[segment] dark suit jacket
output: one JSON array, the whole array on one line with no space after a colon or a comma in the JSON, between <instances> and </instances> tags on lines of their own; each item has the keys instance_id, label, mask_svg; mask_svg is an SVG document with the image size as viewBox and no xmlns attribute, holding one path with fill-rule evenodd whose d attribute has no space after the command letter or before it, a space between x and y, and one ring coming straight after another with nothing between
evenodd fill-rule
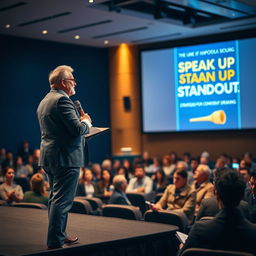
<instances>
[{"instance_id":1,"label":"dark suit jacket","mask_svg":"<svg viewBox=\"0 0 256 256\"><path fill-rule=\"evenodd\" d=\"M77 187L76 196L87 196L87 193L85 188L84 183L79 183ZM95 193L95 186L92 182L92 184L94 188L94 195Z\"/></svg>"},{"instance_id":2,"label":"dark suit jacket","mask_svg":"<svg viewBox=\"0 0 256 256\"><path fill-rule=\"evenodd\" d=\"M211 220L198 221L194 225L191 230L184 246L181 251L183 251L188 248L197 248L214 249L235 251L239 251L255 253L256 251L256 225L252 223L245 219L238 208L232 209L226 209L224 208L218 213L216 217Z\"/></svg>"},{"instance_id":3,"label":"dark suit jacket","mask_svg":"<svg viewBox=\"0 0 256 256\"><path fill-rule=\"evenodd\" d=\"M216 216L220 209L219 209L216 197L213 197L209 198L203 199L200 205L199 211L196 217L196 221L200 220L203 217L212 217ZM240 209L242 213L245 218L250 219L249 212L248 203L242 200L240 203L238 208Z\"/></svg>"},{"instance_id":4,"label":"dark suit jacket","mask_svg":"<svg viewBox=\"0 0 256 256\"><path fill-rule=\"evenodd\" d=\"M40 103L37 112L41 133L40 160L39 165L45 167L82 167L86 165L87 158L86 143L83 135L89 133L89 127L84 123L80 122L78 112L77 112L73 102L62 90L52 89L51 90Z\"/></svg>"},{"instance_id":5,"label":"dark suit jacket","mask_svg":"<svg viewBox=\"0 0 256 256\"><path fill-rule=\"evenodd\" d=\"M109 200L109 204L114 204L125 205L129 205L129 203L128 202L120 191L115 189L112 194Z\"/></svg>"}]
</instances>

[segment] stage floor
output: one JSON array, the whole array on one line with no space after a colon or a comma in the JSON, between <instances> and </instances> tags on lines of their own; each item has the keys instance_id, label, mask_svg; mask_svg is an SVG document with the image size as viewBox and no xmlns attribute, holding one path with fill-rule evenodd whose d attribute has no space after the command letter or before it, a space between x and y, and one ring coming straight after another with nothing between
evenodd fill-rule
<instances>
[{"instance_id":1,"label":"stage floor","mask_svg":"<svg viewBox=\"0 0 256 256\"><path fill-rule=\"evenodd\" d=\"M170 237L175 235L174 234L177 229L175 226L139 221L126 220L122 219L78 214L70 213L69 216L67 233L70 235L75 235L79 237L79 244L66 249L53 250L56 251L63 251L60 255L69 254L63 253L70 251L70 255L72 255L71 248L82 249L82 248L100 246L110 246L121 241L132 241L132 239L139 241L139 238L143 237L143 239L155 239L158 235ZM25 255L30 254L34 255L39 254L49 254L54 255L52 250L47 250L46 244L47 224L48 222L46 210L22 208L0 206L0 255Z\"/></svg>"}]
</instances>

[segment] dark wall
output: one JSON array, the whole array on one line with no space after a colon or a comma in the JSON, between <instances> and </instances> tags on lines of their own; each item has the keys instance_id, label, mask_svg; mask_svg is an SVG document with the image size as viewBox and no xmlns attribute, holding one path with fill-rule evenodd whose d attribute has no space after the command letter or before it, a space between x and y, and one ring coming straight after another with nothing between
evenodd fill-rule
<instances>
[{"instance_id":1,"label":"dark wall","mask_svg":"<svg viewBox=\"0 0 256 256\"><path fill-rule=\"evenodd\" d=\"M40 132L36 114L36 110L40 101L49 90L48 73L59 65L71 65L74 69L74 75L77 80L77 94L72 97L73 100L79 99L85 111L89 113L95 126L110 126L109 105L108 66L108 49L87 47L21 38L2 36L0 34L0 57L1 55L0 68L1 72L0 77L1 84L0 103L1 124L0 141L0 147L4 147L9 150L16 152L22 140L27 139L30 143L32 148L39 148L40 142ZM101 161L106 155L110 155L110 134L105 134L89 140L90 157L90 161Z\"/></svg>"}]
</instances>

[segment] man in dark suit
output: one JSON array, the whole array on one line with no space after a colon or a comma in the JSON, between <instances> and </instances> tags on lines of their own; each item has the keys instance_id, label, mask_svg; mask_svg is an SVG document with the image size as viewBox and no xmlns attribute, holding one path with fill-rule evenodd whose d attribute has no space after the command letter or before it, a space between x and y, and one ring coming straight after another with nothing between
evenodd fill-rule
<instances>
[{"instance_id":1,"label":"man in dark suit","mask_svg":"<svg viewBox=\"0 0 256 256\"><path fill-rule=\"evenodd\" d=\"M213 249L248 252L255 253L256 249L256 225L251 223L245 219L238 208L239 203L244 196L245 182L242 176L236 171L230 170L225 172L216 180L215 184L217 199L222 209L213 220L200 221L194 224L184 245L181 251L181 253L188 248L198 248Z\"/></svg>"},{"instance_id":2,"label":"man in dark suit","mask_svg":"<svg viewBox=\"0 0 256 256\"><path fill-rule=\"evenodd\" d=\"M125 177L126 176L120 175L116 175L113 180L114 190L109 200L109 204L129 205L131 205L131 204L126 195L125 192L127 185L127 181Z\"/></svg>"},{"instance_id":3,"label":"man in dark suit","mask_svg":"<svg viewBox=\"0 0 256 256\"><path fill-rule=\"evenodd\" d=\"M69 238L65 232L67 222L68 212L71 208L75 194L78 181L80 167L85 166L87 159L86 143L83 135L88 133L91 126L91 119L86 113L80 117L73 102L69 97L75 94L75 89L76 83L72 73L73 69L65 65L56 67L49 75L49 80L51 88L50 92L43 99L38 106L37 113L41 131L40 161L38 165L42 166L49 176L50 190L48 209L48 213L49 221L47 243L49 249L52 249L64 247L64 244L71 244L76 242L78 238Z\"/></svg>"}]
</instances>

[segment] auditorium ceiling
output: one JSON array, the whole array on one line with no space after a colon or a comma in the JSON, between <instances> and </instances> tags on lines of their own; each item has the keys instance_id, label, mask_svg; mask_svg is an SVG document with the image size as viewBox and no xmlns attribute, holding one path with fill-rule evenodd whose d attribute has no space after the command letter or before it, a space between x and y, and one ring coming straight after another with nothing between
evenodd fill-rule
<instances>
[{"instance_id":1,"label":"auditorium ceiling","mask_svg":"<svg viewBox=\"0 0 256 256\"><path fill-rule=\"evenodd\" d=\"M243 30L251 30L256 29L256 0L22 0L0 0L0 34L8 35L52 41L89 46L104 47L116 46L121 43L140 44L159 42L214 34L231 32L238 33Z\"/></svg>"}]
</instances>

